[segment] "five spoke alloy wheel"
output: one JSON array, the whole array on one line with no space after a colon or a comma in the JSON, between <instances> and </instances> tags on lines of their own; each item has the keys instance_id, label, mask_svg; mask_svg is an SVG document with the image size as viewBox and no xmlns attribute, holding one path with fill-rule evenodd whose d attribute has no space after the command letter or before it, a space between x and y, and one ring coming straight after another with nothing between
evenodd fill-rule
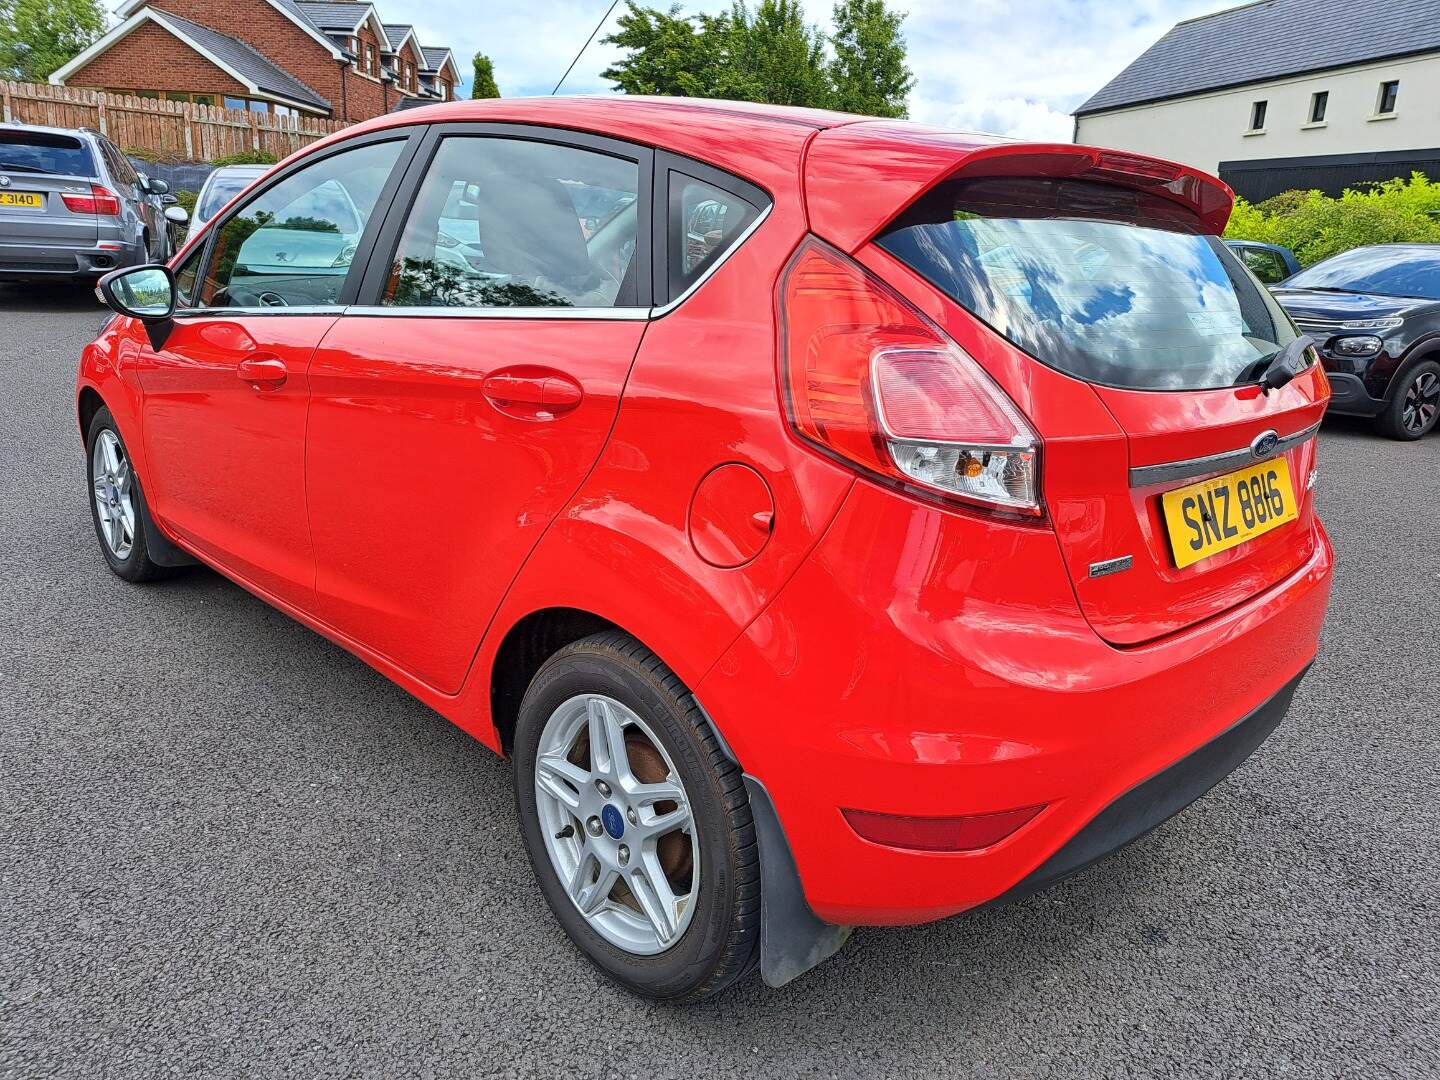
<instances>
[{"instance_id":1,"label":"five spoke alloy wheel","mask_svg":"<svg viewBox=\"0 0 1440 1080\"><path fill-rule=\"evenodd\" d=\"M93 498L101 537L111 553L118 560L128 559L133 549L137 533L137 517L133 490L133 471L120 441L112 430L102 429L94 440L91 453Z\"/></svg>"},{"instance_id":2,"label":"five spoke alloy wheel","mask_svg":"<svg viewBox=\"0 0 1440 1080\"><path fill-rule=\"evenodd\" d=\"M698 838L686 789L659 738L636 712L611 696L595 693L575 695L559 705L544 725L534 765L536 805L548 858L575 908L603 939L634 956L651 956L669 949L685 931L694 914L700 871Z\"/></svg>"},{"instance_id":3,"label":"five spoke alloy wheel","mask_svg":"<svg viewBox=\"0 0 1440 1080\"><path fill-rule=\"evenodd\" d=\"M696 698L674 672L639 641L617 629L601 629L557 649L528 677L509 741L521 835L545 898L562 930L589 960L631 992L671 1004L703 1000L744 977L759 961L761 902L759 846L743 773Z\"/></svg>"}]
</instances>

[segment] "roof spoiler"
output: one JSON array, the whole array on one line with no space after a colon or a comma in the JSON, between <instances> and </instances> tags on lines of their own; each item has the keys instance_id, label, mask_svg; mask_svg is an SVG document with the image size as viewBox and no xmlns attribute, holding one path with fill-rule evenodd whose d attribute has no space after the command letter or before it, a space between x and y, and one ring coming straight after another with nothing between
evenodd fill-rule
<instances>
[{"instance_id":1,"label":"roof spoiler","mask_svg":"<svg viewBox=\"0 0 1440 1080\"><path fill-rule=\"evenodd\" d=\"M1220 235L1228 221L1235 196L1229 187L1216 178L1189 166L1128 152L1062 143L1023 143L893 121L867 121L820 131L807 152L805 165L806 199L812 231L844 251L853 253L939 182L957 176L1026 176L1082 178L1146 191L1173 201L1196 214L1207 231ZM865 191L864 199L856 199L857 189Z\"/></svg>"},{"instance_id":2,"label":"roof spoiler","mask_svg":"<svg viewBox=\"0 0 1440 1080\"><path fill-rule=\"evenodd\" d=\"M1168 199L1196 213L1209 233L1222 234L1233 208L1234 192L1219 179L1185 165L1128 152L1066 144L1012 144L983 148L966 157L948 177L1031 176L1086 179L1142 190Z\"/></svg>"}]
</instances>

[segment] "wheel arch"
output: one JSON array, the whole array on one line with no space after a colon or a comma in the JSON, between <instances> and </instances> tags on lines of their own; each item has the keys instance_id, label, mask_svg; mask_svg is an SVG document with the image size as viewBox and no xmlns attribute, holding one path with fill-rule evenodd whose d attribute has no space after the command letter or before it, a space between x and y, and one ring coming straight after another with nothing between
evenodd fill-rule
<instances>
[{"instance_id":1,"label":"wheel arch","mask_svg":"<svg viewBox=\"0 0 1440 1080\"><path fill-rule=\"evenodd\" d=\"M82 439L86 438L95 415L103 408L107 408L107 404L99 392L91 386L82 386L77 396L77 415Z\"/></svg>"},{"instance_id":2,"label":"wheel arch","mask_svg":"<svg viewBox=\"0 0 1440 1080\"><path fill-rule=\"evenodd\" d=\"M1384 400L1389 403L1405 378L1415 366L1426 360L1440 361L1440 332L1420 339L1412 345L1398 363L1386 386Z\"/></svg>"}]
</instances>

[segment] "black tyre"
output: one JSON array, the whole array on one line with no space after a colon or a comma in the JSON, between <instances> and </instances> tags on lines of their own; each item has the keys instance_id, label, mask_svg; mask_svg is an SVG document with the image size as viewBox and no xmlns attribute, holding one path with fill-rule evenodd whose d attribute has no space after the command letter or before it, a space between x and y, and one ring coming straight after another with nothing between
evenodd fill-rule
<instances>
[{"instance_id":1,"label":"black tyre","mask_svg":"<svg viewBox=\"0 0 1440 1080\"><path fill-rule=\"evenodd\" d=\"M87 470L92 518L102 554L113 572L127 581L139 583L165 576L168 571L150 558L146 537L146 513L142 493L122 437L108 408L101 408L92 419L87 436Z\"/></svg>"},{"instance_id":2,"label":"black tyre","mask_svg":"<svg viewBox=\"0 0 1440 1080\"><path fill-rule=\"evenodd\" d=\"M691 693L659 659L628 635L612 631L583 639L561 650L541 667L523 698L514 739L515 789L524 842L548 903L568 935L595 964L634 993L669 1003L693 1002L716 994L749 972L758 959L760 924L760 870L755 832L740 769L725 753Z\"/></svg>"},{"instance_id":3,"label":"black tyre","mask_svg":"<svg viewBox=\"0 0 1440 1080\"><path fill-rule=\"evenodd\" d=\"M1427 359L1413 365L1400 373L1386 409L1377 417L1377 428L1385 435L1396 440L1411 441L1421 438L1435 428L1440 412L1440 362Z\"/></svg>"}]
</instances>

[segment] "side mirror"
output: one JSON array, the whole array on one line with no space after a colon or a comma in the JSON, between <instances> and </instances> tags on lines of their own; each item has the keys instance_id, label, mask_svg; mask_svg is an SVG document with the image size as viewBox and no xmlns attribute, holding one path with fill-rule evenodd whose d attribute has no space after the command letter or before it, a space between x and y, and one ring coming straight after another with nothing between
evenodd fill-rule
<instances>
[{"instance_id":1,"label":"side mirror","mask_svg":"<svg viewBox=\"0 0 1440 1080\"><path fill-rule=\"evenodd\" d=\"M119 314L142 321L145 325L153 347L159 350L169 335L177 298L177 291L173 272L165 265L146 265L113 271L100 279L96 290L102 301Z\"/></svg>"},{"instance_id":2,"label":"side mirror","mask_svg":"<svg viewBox=\"0 0 1440 1080\"><path fill-rule=\"evenodd\" d=\"M151 194L158 195L165 195L169 193L170 189L168 182L160 179L145 178L145 182L148 190Z\"/></svg>"},{"instance_id":3,"label":"side mirror","mask_svg":"<svg viewBox=\"0 0 1440 1080\"><path fill-rule=\"evenodd\" d=\"M178 197L167 193L161 197L162 206L175 206L178 202Z\"/></svg>"},{"instance_id":4,"label":"side mirror","mask_svg":"<svg viewBox=\"0 0 1440 1080\"><path fill-rule=\"evenodd\" d=\"M177 205L168 205L164 211L164 215L168 221L176 225L181 226L187 225L190 219L189 214L184 207ZM174 200L174 196L167 196L168 199Z\"/></svg>"}]
</instances>

